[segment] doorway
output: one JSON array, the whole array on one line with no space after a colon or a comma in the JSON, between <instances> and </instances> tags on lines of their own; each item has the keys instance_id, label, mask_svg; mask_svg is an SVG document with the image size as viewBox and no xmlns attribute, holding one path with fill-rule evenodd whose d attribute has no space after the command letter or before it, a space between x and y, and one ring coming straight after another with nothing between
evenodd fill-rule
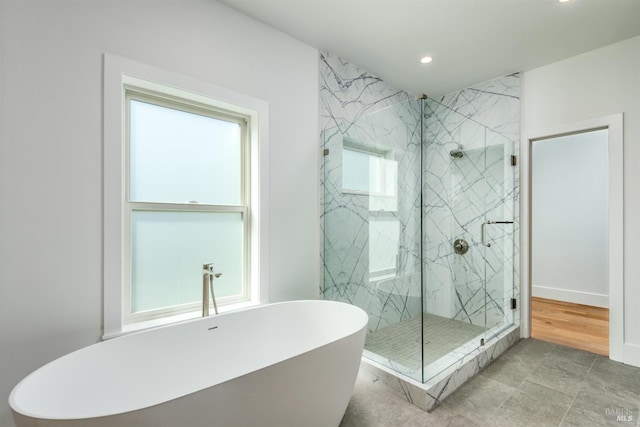
<instances>
[{"instance_id":1,"label":"doorway","mask_svg":"<svg viewBox=\"0 0 640 427\"><path fill-rule=\"evenodd\" d=\"M532 311L532 337L608 356L608 171L608 129L597 129L565 135L561 135L532 141L531 158L531 195Z\"/></svg>"},{"instance_id":2,"label":"doorway","mask_svg":"<svg viewBox=\"0 0 640 427\"><path fill-rule=\"evenodd\" d=\"M546 332L540 326L541 321L551 330L549 315L554 312L562 317L561 322L580 331L579 340L588 340L588 331L583 327L577 327L576 319L593 323L592 328L600 331L600 335L609 335L608 352L600 350L614 360L622 361L623 331L623 252L622 191L622 115L618 114L552 128L527 132L523 140L521 176L523 180L521 206L523 231L521 245L523 254L522 261L522 337L534 336L539 332ZM606 207L601 207L600 214L605 213L606 232L600 233L598 242L590 238L593 231L587 223L594 216L592 211L585 212L583 205L575 211L571 211L571 205L550 207L552 226L541 234L536 229L536 204L534 185L536 151L538 147L551 147L558 138L579 135L591 135L599 132L606 132L606 179ZM585 250L592 249L596 244L604 258L599 267L598 277L593 274L581 277L582 271L570 268L570 258L581 260L580 256L572 257L573 252L583 256ZM571 241L563 241L545 249L543 258L536 254L537 245L544 242L544 232L554 234L565 228L579 228L580 222L584 226ZM560 274L554 283L544 282L550 278L538 269L537 265ZM558 192L558 182L551 182L550 192L560 199L570 199L566 193ZM557 161L566 165L576 157L574 151L558 156ZM587 287L579 287L592 275L598 285L594 289L591 282ZM598 306L609 307L608 315L591 308ZM540 331L533 331L535 321ZM532 306L539 310L534 316ZM565 290L567 282L572 286ZM592 347L588 351L597 350Z\"/></svg>"}]
</instances>

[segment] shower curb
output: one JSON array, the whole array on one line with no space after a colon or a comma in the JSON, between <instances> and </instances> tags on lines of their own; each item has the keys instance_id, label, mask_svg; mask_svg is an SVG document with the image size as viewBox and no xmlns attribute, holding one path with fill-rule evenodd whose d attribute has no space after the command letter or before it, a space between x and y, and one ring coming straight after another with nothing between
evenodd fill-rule
<instances>
[{"instance_id":1,"label":"shower curb","mask_svg":"<svg viewBox=\"0 0 640 427\"><path fill-rule=\"evenodd\" d=\"M515 325L502 332L483 346L479 347L424 384L390 369L376 362L363 357L359 374L360 378L386 390L419 408L429 412L464 383L476 375L487 366L501 354L520 340L520 327Z\"/></svg>"}]
</instances>

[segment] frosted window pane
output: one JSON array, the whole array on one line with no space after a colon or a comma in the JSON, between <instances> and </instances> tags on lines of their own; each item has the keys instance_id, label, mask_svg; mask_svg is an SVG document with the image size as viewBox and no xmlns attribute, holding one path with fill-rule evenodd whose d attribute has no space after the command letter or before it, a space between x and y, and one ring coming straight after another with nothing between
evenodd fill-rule
<instances>
[{"instance_id":1,"label":"frosted window pane","mask_svg":"<svg viewBox=\"0 0 640 427\"><path fill-rule=\"evenodd\" d=\"M343 190L348 190L369 193L370 155L361 152L349 150L345 148L343 151L343 166L342 170L343 176Z\"/></svg>"},{"instance_id":2,"label":"frosted window pane","mask_svg":"<svg viewBox=\"0 0 640 427\"><path fill-rule=\"evenodd\" d=\"M223 276L215 280L215 293L218 298L242 293L243 271L242 267L243 255L243 235L242 214L238 213L178 212L163 212L133 211L132 216L132 252L131 289L132 313L192 302L201 301L202 295L202 264L214 262L215 272L221 272Z\"/></svg>"},{"instance_id":3,"label":"frosted window pane","mask_svg":"<svg viewBox=\"0 0 640 427\"><path fill-rule=\"evenodd\" d=\"M130 104L130 195L131 201L145 201L179 203L186 203L196 201L200 203L226 205L241 205L241 132L239 124L132 100Z\"/></svg>"},{"instance_id":4,"label":"frosted window pane","mask_svg":"<svg viewBox=\"0 0 640 427\"><path fill-rule=\"evenodd\" d=\"M391 197L395 196L395 191L397 183L397 163L393 160L389 160L376 154L353 150L343 147L342 187L344 192L353 192L372 195L381 195Z\"/></svg>"}]
</instances>

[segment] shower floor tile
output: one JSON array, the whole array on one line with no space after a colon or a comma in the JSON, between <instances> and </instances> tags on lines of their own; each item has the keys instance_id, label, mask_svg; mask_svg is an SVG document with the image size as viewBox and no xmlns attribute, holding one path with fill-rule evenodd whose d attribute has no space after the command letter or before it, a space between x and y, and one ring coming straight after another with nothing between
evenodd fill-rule
<instances>
[{"instance_id":1,"label":"shower floor tile","mask_svg":"<svg viewBox=\"0 0 640 427\"><path fill-rule=\"evenodd\" d=\"M413 371L422 368L421 358L422 354L420 318L416 317L381 329L377 331L368 333L365 344L365 349L385 358L390 359ZM484 333L486 328L459 321L425 313L423 317L424 349L424 366L429 365L462 345Z\"/></svg>"}]
</instances>

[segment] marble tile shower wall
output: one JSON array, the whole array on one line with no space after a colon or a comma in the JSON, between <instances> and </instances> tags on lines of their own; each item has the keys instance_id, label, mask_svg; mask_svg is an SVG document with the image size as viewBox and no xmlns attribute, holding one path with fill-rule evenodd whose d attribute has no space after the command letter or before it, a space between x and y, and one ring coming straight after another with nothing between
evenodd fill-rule
<instances>
[{"instance_id":1,"label":"marble tile shower wall","mask_svg":"<svg viewBox=\"0 0 640 427\"><path fill-rule=\"evenodd\" d=\"M520 73L513 73L444 96L434 100L442 105L484 126L514 142L519 142L520 138Z\"/></svg>"},{"instance_id":2,"label":"marble tile shower wall","mask_svg":"<svg viewBox=\"0 0 640 427\"><path fill-rule=\"evenodd\" d=\"M476 209L491 206L517 206L517 192L493 191L502 178L513 171L501 170L501 160L519 145L519 74L512 74L426 103L424 114L425 135L423 176L425 188L423 243L426 287L425 307L420 306L420 249L420 104L409 94L386 85L381 79L324 51L321 55L321 143L328 152L321 165L322 243L323 279L320 291L323 298L351 303L364 308L370 315L370 331L419 315L422 308L430 313L483 324L484 292L478 291L485 255L492 266L505 258L515 260L516 275L511 277L511 264L488 275L487 288L490 294L489 324L504 320L511 322L513 311L504 312L512 288L518 290L517 246L512 258L501 252L455 260L451 237L479 233L479 225L471 220L480 216ZM396 162L398 174L397 199L392 201L342 191L342 146L345 141L380 148L386 159ZM373 244L380 248L379 257L392 264L397 254L397 266L402 279L391 281L391 286L382 286L370 276L370 250ZM507 151L486 150L492 173L481 173L480 154L473 155L473 148L485 143L493 145L505 138L511 142ZM494 249L512 251L514 234L493 231ZM381 231L373 223L396 223L399 234L396 241L380 246L389 235L375 235ZM464 150L472 150L465 159L452 159L449 155L454 140L463 140ZM470 204L469 191L483 195ZM519 213L500 211L500 220ZM478 245L478 237L469 238Z\"/></svg>"},{"instance_id":3,"label":"marble tile shower wall","mask_svg":"<svg viewBox=\"0 0 640 427\"><path fill-rule=\"evenodd\" d=\"M511 167L507 160L511 154L518 155L519 139L519 73L509 75L448 95L437 100L428 100L425 110L424 189L424 241L425 311L431 313L490 327L502 323L518 322L519 316L508 308L510 297L519 298L518 228L519 218L517 194L519 179L516 168ZM514 220L514 226L488 226L486 232L493 245L489 249L480 243L481 223L486 220ZM464 255L455 255L452 244L455 238L462 238L470 242L470 251ZM452 158L449 151L462 148L464 155L460 158ZM483 285L486 276L486 295Z\"/></svg>"},{"instance_id":4,"label":"marble tile shower wall","mask_svg":"<svg viewBox=\"0 0 640 427\"><path fill-rule=\"evenodd\" d=\"M420 268L420 116L420 104L409 94L386 85L381 79L339 58L323 52L321 56L321 142L326 154L321 165L321 188L323 248L323 284L320 291L323 298L355 304L366 310L370 317L369 330L373 331L420 314L420 283L404 280L385 288L370 273L371 249L386 266L394 265L398 273L409 277ZM359 194L342 191L342 147L345 142L380 153L397 174L397 188L393 189L394 197Z\"/></svg>"}]
</instances>

